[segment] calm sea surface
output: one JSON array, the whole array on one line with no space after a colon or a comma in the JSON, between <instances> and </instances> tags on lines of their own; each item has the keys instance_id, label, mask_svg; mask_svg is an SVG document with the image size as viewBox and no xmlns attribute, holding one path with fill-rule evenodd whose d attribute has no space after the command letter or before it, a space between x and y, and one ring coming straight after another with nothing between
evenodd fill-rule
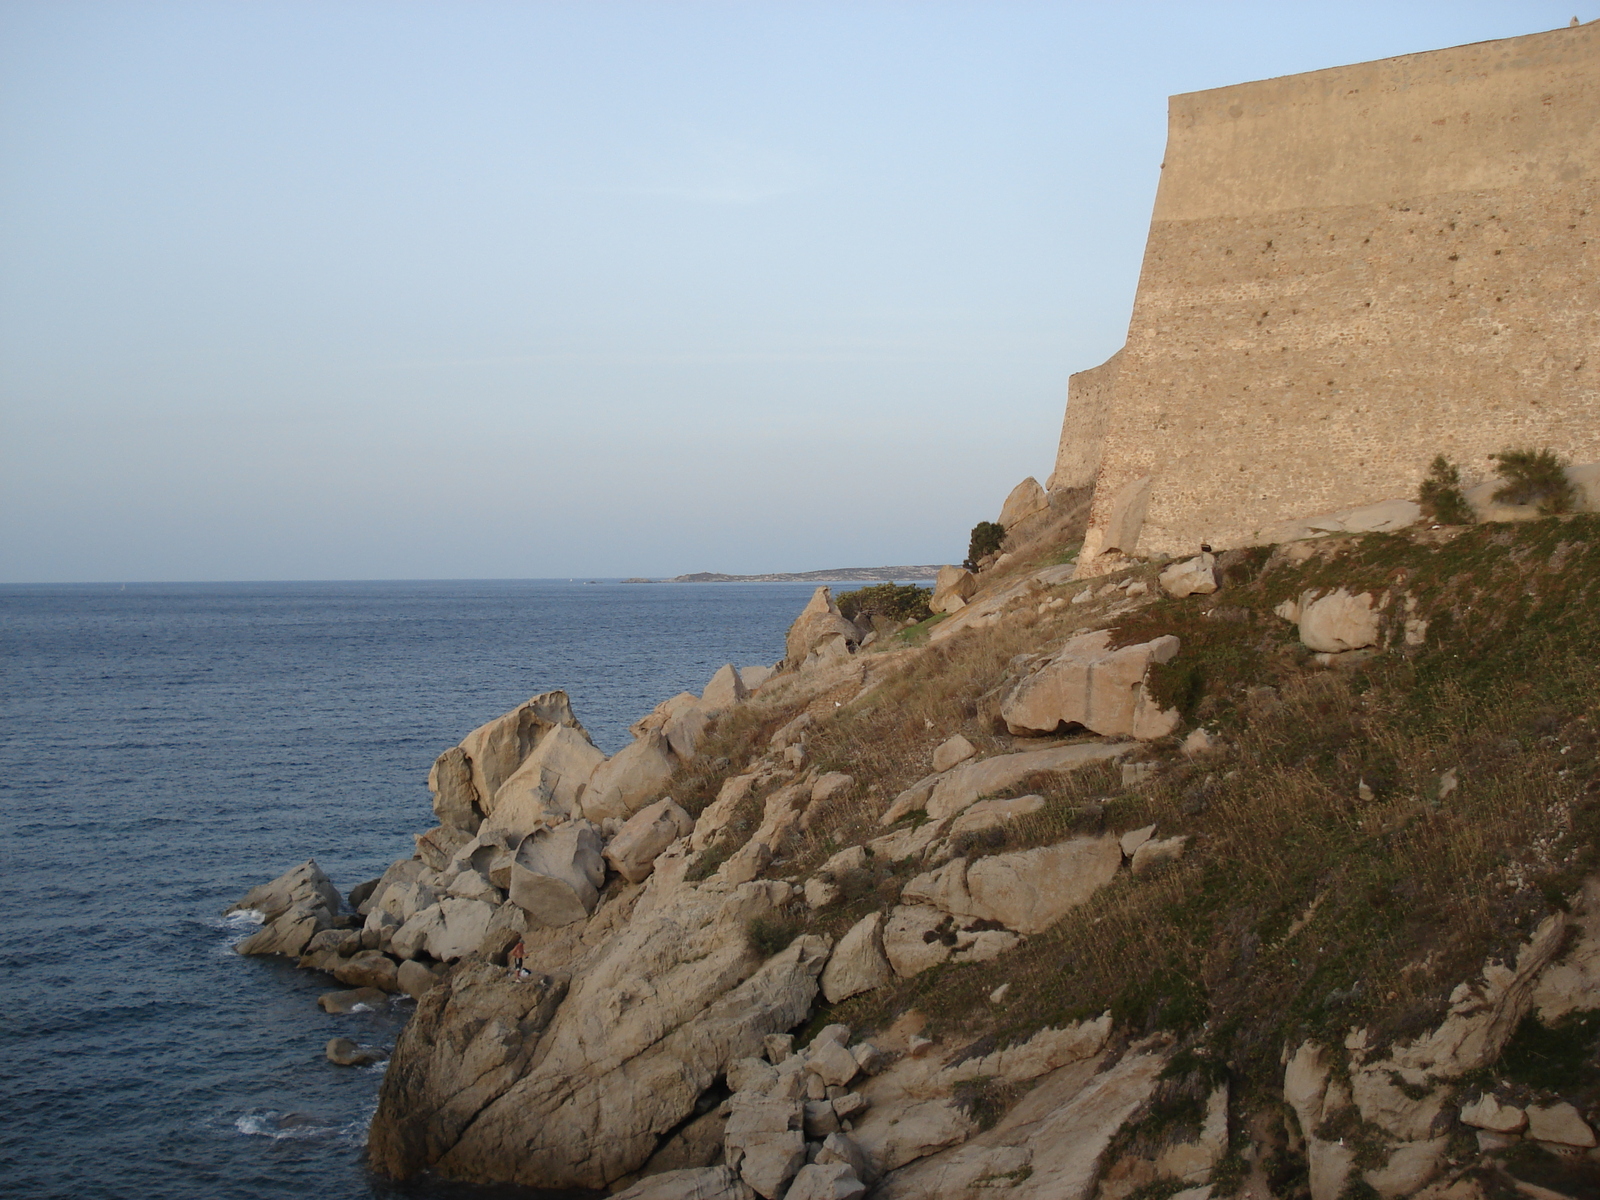
<instances>
[{"instance_id":1,"label":"calm sea surface","mask_svg":"<svg viewBox=\"0 0 1600 1200\"><path fill-rule=\"evenodd\" d=\"M222 920L219 912L251 886L313 857L344 892L412 851L412 836L433 824L424 780L432 758L471 729L541 690L564 687L597 743L610 754L627 741L626 725L673 693L699 689L720 664L772 663L813 585L634 585L549 582L0 587L0 1172L6 1196L188 1200L532 1195L430 1186L400 1191L366 1176L361 1154L383 1067L348 1069L326 1063L322 1048L333 1035L390 1046L410 1007L338 1017L322 1014L314 998L340 984L281 962L239 958L230 947L251 928Z\"/></svg>"}]
</instances>

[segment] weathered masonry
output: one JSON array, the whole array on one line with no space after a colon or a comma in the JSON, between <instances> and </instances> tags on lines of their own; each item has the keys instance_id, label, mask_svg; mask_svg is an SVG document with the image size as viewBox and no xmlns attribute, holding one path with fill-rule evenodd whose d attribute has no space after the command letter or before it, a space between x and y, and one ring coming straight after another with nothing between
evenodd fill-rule
<instances>
[{"instance_id":1,"label":"weathered masonry","mask_svg":"<svg viewBox=\"0 0 1600 1200\"><path fill-rule=\"evenodd\" d=\"M1580 462L1600 459L1600 221L1595 212L1600 153L1600 22L1582 26L1178 96L1170 101L1168 143L1126 346L1105 365L1074 376L1052 488L1096 484L1083 570L1105 551L1188 553L1204 540L1218 547L1250 543L1262 529L1292 518L1413 494L1433 455L1443 452L1480 479L1490 473L1487 455L1509 445L1550 446Z\"/></svg>"}]
</instances>

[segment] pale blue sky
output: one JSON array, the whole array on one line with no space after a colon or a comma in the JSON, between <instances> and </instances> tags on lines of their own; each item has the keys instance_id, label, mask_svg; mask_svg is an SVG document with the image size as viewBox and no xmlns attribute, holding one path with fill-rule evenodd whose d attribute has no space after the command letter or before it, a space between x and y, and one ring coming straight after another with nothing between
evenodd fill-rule
<instances>
[{"instance_id":1,"label":"pale blue sky","mask_svg":"<svg viewBox=\"0 0 1600 1200\"><path fill-rule=\"evenodd\" d=\"M38 2L0 2L0 581L448 578L749 572L960 559L972 523L993 517L1014 482L1050 471L1069 373L1097 364L1122 344L1162 153L1168 94L1556 27L1596 16L1595 0L1348 3L644 3Z\"/></svg>"}]
</instances>

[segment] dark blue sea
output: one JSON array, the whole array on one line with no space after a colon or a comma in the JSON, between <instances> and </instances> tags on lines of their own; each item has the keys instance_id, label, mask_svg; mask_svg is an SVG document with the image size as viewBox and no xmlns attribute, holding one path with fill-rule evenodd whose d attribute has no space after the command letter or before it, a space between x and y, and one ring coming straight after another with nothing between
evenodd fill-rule
<instances>
[{"instance_id":1,"label":"dark blue sea","mask_svg":"<svg viewBox=\"0 0 1600 1200\"><path fill-rule=\"evenodd\" d=\"M366 1175L362 1151L383 1068L336 1068L322 1054L331 1036L392 1045L410 1004L336 1018L320 1012L315 997L342 985L279 961L240 958L230 949L251 927L223 920L220 911L251 886L313 857L344 892L412 851L412 836L433 824L424 779L434 757L474 727L541 691L565 687L579 717L608 754L625 744L628 724L670 694L699 689L720 664L772 663L813 585L658 585L530 582L0 586L0 1195L24 1197L286 1200L490 1195L434 1185L400 1191Z\"/></svg>"}]
</instances>

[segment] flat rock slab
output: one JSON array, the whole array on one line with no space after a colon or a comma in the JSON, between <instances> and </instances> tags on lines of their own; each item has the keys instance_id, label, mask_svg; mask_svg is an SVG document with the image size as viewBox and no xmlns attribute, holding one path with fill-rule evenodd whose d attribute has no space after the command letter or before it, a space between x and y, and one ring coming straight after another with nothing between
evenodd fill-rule
<instances>
[{"instance_id":1,"label":"flat rock slab","mask_svg":"<svg viewBox=\"0 0 1600 1200\"><path fill-rule=\"evenodd\" d=\"M1131 746L1100 743L1080 743L965 762L949 771L933 787L926 803L927 814L936 820L958 815L980 798L1014 786L1032 774L1047 771L1069 771L1092 763L1115 758L1130 752Z\"/></svg>"},{"instance_id":2,"label":"flat rock slab","mask_svg":"<svg viewBox=\"0 0 1600 1200\"><path fill-rule=\"evenodd\" d=\"M374 987L362 987L355 989L326 993L318 997L317 1004L326 1012L332 1014L345 1014L357 1011L377 1010L387 1005L388 993Z\"/></svg>"}]
</instances>

